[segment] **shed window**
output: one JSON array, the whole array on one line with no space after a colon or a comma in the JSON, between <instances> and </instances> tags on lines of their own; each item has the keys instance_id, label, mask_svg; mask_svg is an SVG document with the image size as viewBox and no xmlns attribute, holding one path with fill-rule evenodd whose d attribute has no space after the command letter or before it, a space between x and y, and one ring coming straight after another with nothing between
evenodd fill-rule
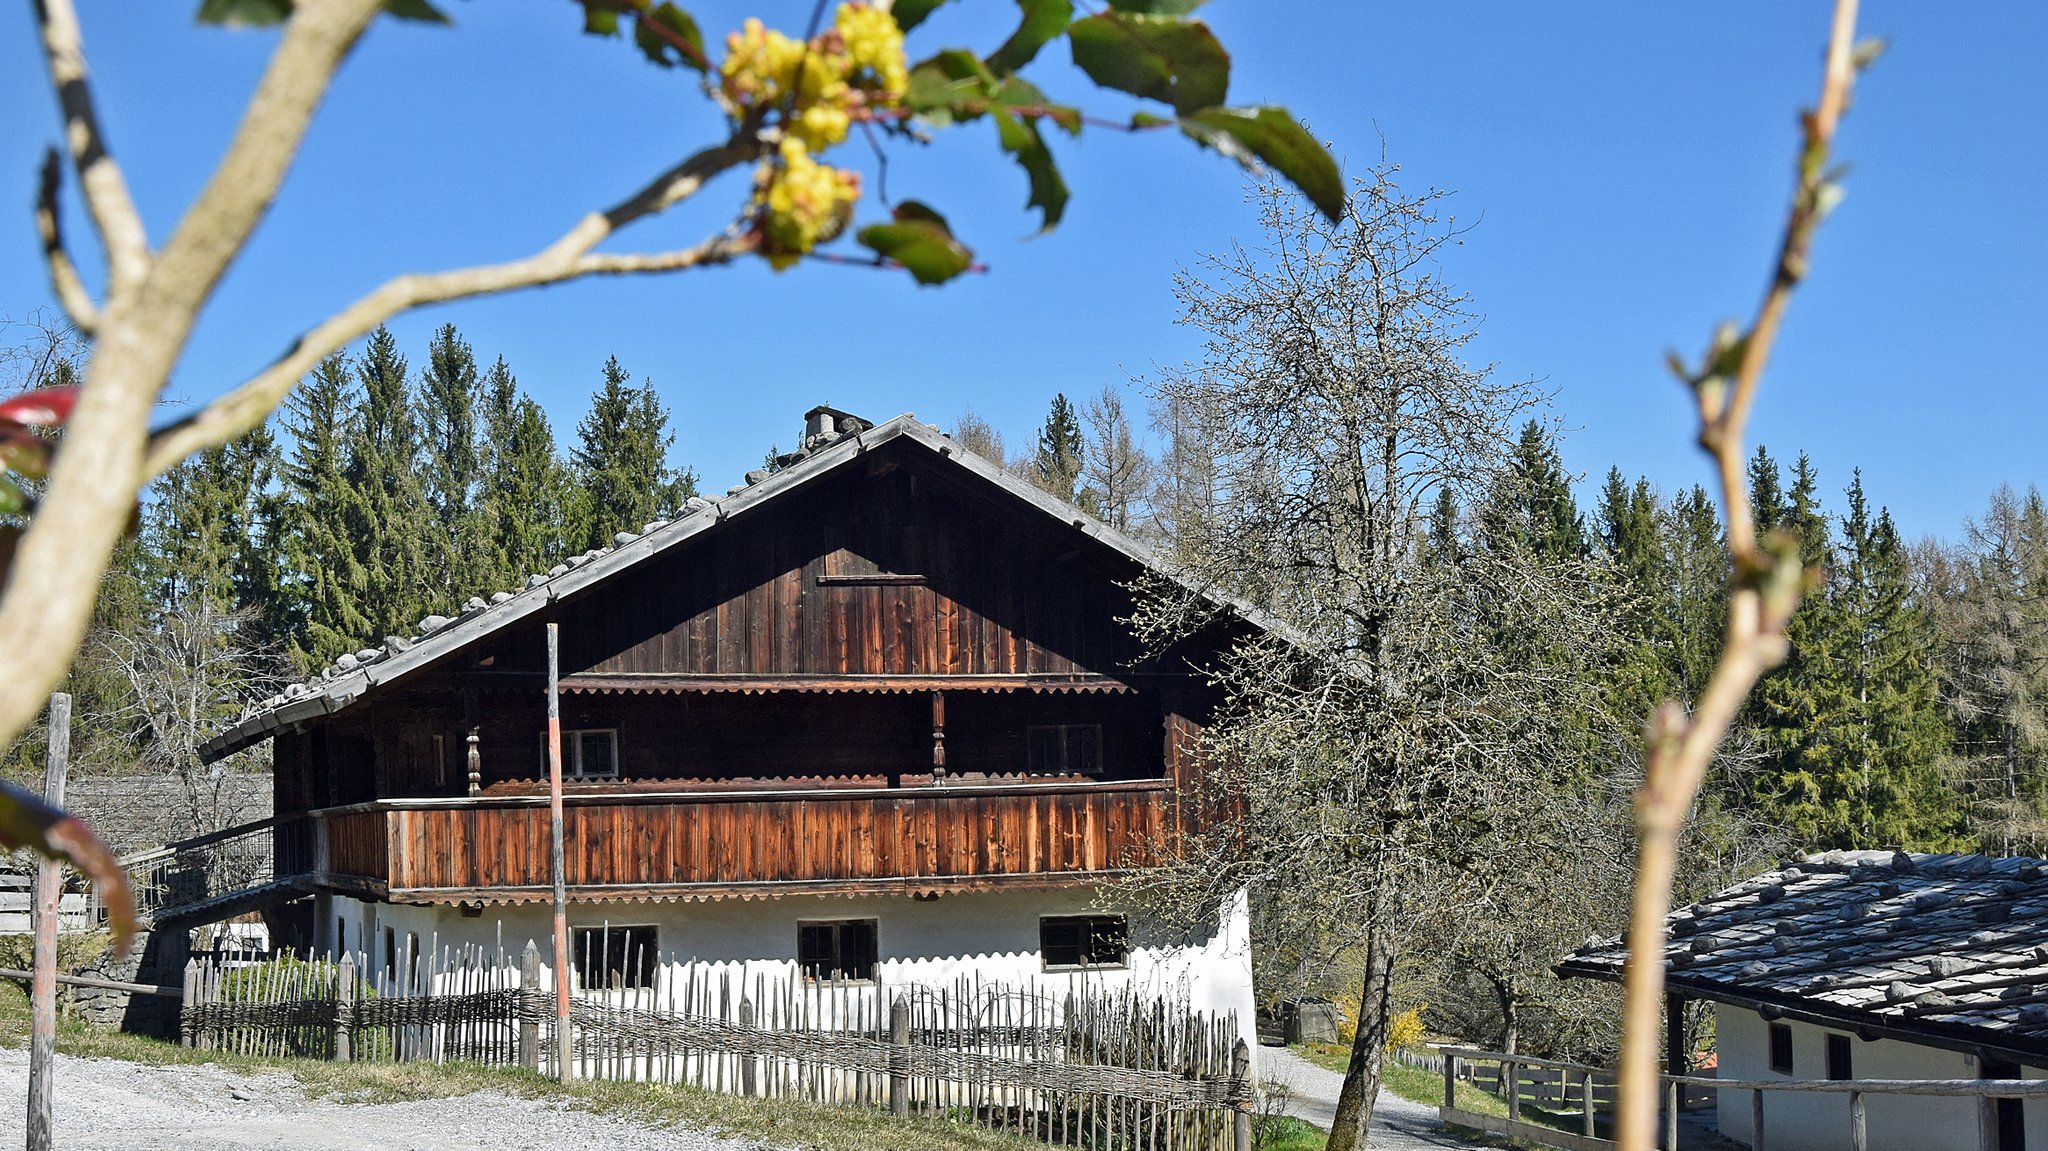
<instances>
[{"instance_id":1,"label":"shed window","mask_svg":"<svg viewBox=\"0 0 2048 1151\"><path fill-rule=\"evenodd\" d=\"M800 967L806 978L819 981L873 981L877 959L877 920L867 919L823 922L803 922L798 924L798 955Z\"/></svg>"},{"instance_id":2,"label":"shed window","mask_svg":"<svg viewBox=\"0 0 2048 1151\"><path fill-rule=\"evenodd\" d=\"M1123 916L1062 916L1041 918L1041 951L1045 970L1075 969L1126 966L1128 961L1128 928Z\"/></svg>"},{"instance_id":3,"label":"shed window","mask_svg":"<svg viewBox=\"0 0 2048 1151\"><path fill-rule=\"evenodd\" d=\"M1826 1075L1829 1080L1846 1080L1855 1078L1852 1072L1851 1038L1845 1035L1831 1033L1826 1036Z\"/></svg>"},{"instance_id":4,"label":"shed window","mask_svg":"<svg viewBox=\"0 0 2048 1151\"><path fill-rule=\"evenodd\" d=\"M579 729L562 731L562 766L564 779L614 779L618 777L617 729ZM547 764L547 741L544 731L541 736L541 764L544 771Z\"/></svg>"},{"instance_id":5,"label":"shed window","mask_svg":"<svg viewBox=\"0 0 2048 1151\"><path fill-rule=\"evenodd\" d=\"M1794 1070L1794 1064L1792 1034L1789 1025L1773 1023L1769 1027L1769 1062L1771 1071L1790 1075Z\"/></svg>"},{"instance_id":6,"label":"shed window","mask_svg":"<svg viewBox=\"0 0 2048 1151\"><path fill-rule=\"evenodd\" d=\"M577 987L586 990L654 987L657 964L657 929L652 926L603 926L573 928L572 936Z\"/></svg>"},{"instance_id":7,"label":"shed window","mask_svg":"<svg viewBox=\"0 0 2048 1151\"><path fill-rule=\"evenodd\" d=\"M1027 733L1027 770L1036 774L1099 774L1102 770L1102 730L1099 724L1029 726Z\"/></svg>"}]
</instances>

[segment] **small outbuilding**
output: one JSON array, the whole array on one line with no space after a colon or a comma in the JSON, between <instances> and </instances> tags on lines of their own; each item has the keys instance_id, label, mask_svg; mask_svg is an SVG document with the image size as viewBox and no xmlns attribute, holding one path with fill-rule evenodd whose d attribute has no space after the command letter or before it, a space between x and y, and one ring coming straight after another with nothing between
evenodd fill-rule
<instances>
[{"instance_id":1,"label":"small outbuilding","mask_svg":"<svg viewBox=\"0 0 2048 1151\"><path fill-rule=\"evenodd\" d=\"M1711 1003L1720 1078L1750 1080L2048 1079L2048 863L2033 859L1855 850L1816 855L1745 881L1670 916L1666 977L1670 994ZM2032 1130L2036 1146L2048 1145L2048 1100L1870 1094L1866 1100L1869 1151L1915 1151L1942 1148L2022 1151ZM1764 1092L1765 1145L1772 1151L1833 1151L1850 1147L1850 1098L1846 1093ZM1590 943L1557 966L1558 974L1620 981L1626 947L1613 939ZM1754 1141L1751 1092L1723 1089L1719 1100L1722 1134L1746 1145Z\"/></svg>"}]
</instances>

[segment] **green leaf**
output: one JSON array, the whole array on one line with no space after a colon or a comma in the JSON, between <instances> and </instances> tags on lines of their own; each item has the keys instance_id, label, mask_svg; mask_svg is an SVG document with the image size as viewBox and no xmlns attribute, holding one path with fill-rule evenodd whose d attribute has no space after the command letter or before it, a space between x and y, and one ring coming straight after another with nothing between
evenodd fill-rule
<instances>
[{"instance_id":1,"label":"green leaf","mask_svg":"<svg viewBox=\"0 0 2048 1151\"><path fill-rule=\"evenodd\" d=\"M997 78L974 53L961 49L947 49L911 68L904 102L906 107L940 125L977 118L1000 89Z\"/></svg>"},{"instance_id":2,"label":"green leaf","mask_svg":"<svg viewBox=\"0 0 2048 1151\"><path fill-rule=\"evenodd\" d=\"M1222 104L1227 95L1230 57L1207 26L1198 21L1110 12L1076 21L1067 29L1074 62L1098 85L1165 102L1183 115Z\"/></svg>"},{"instance_id":3,"label":"green leaf","mask_svg":"<svg viewBox=\"0 0 2048 1151\"><path fill-rule=\"evenodd\" d=\"M25 515L32 509L34 501L11 476L0 475L0 515Z\"/></svg>"},{"instance_id":4,"label":"green leaf","mask_svg":"<svg viewBox=\"0 0 2048 1151\"><path fill-rule=\"evenodd\" d=\"M947 0L898 0L892 5L891 12L901 31L908 33L920 24L936 9L944 4Z\"/></svg>"},{"instance_id":5,"label":"green leaf","mask_svg":"<svg viewBox=\"0 0 2048 1151\"><path fill-rule=\"evenodd\" d=\"M1346 201L1344 181L1336 163L1325 147L1283 108L1271 106L1241 108L1209 108L1181 117L1181 127L1188 136L1254 170L1262 160L1307 196L1319 211L1334 222L1342 217Z\"/></svg>"},{"instance_id":6,"label":"green leaf","mask_svg":"<svg viewBox=\"0 0 2048 1151\"><path fill-rule=\"evenodd\" d=\"M1031 62L1043 46L1063 33L1072 21L1073 11L1071 0L1016 0L1024 15L1019 28L986 59L988 67L1001 75L1013 72Z\"/></svg>"},{"instance_id":7,"label":"green leaf","mask_svg":"<svg viewBox=\"0 0 2048 1151\"><path fill-rule=\"evenodd\" d=\"M996 94L995 104L1011 110L1028 109L1051 120L1070 135L1079 136L1082 126L1082 114L1078 108L1052 103L1036 85L1014 75L1005 78ZM1034 117L1020 112L1027 119Z\"/></svg>"},{"instance_id":8,"label":"green leaf","mask_svg":"<svg viewBox=\"0 0 2048 1151\"><path fill-rule=\"evenodd\" d=\"M586 34L610 37L619 35L619 15L617 11L586 3L584 31Z\"/></svg>"},{"instance_id":9,"label":"green leaf","mask_svg":"<svg viewBox=\"0 0 2048 1151\"><path fill-rule=\"evenodd\" d=\"M1204 4L1207 0L1109 0L1109 7L1116 11L1134 14L1177 17L1187 15Z\"/></svg>"},{"instance_id":10,"label":"green leaf","mask_svg":"<svg viewBox=\"0 0 2048 1151\"><path fill-rule=\"evenodd\" d=\"M46 476L54 453L54 443L17 428L0 439L0 472L33 477ZM0 507L0 514L15 514L23 509L19 508L5 509Z\"/></svg>"},{"instance_id":11,"label":"green leaf","mask_svg":"<svg viewBox=\"0 0 2048 1151\"><path fill-rule=\"evenodd\" d=\"M385 12L397 18L426 23L441 24L445 25L451 23L448 17L426 0L384 0L383 8Z\"/></svg>"},{"instance_id":12,"label":"green leaf","mask_svg":"<svg viewBox=\"0 0 2048 1151\"><path fill-rule=\"evenodd\" d=\"M895 208L893 223L864 226L857 234L858 241L881 256L903 265L921 285L941 284L965 271L972 265L972 253L954 238L943 216L917 201L904 201Z\"/></svg>"},{"instance_id":13,"label":"green leaf","mask_svg":"<svg viewBox=\"0 0 2048 1151\"><path fill-rule=\"evenodd\" d=\"M288 18L292 10L292 0L202 0L197 17L199 23L222 25L232 27L257 27L277 24Z\"/></svg>"},{"instance_id":14,"label":"green leaf","mask_svg":"<svg viewBox=\"0 0 2048 1151\"><path fill-rule=\"evenodd\" d=\"M1068 189L1035 123L1000 107L991 110L998 128L999 142L1004 151L1016 157L1029 178L1030 192L1026 207L1042 210L1041 232L1049 231L1059 223L1069 198Z\"/></svg>"},{"instance_id":15,"label":"green leaf","mask_svg":"<svg viewBox=\"0 0 2048 1151\"><path fill-rule=\"evenodd\" d=\"M693 17L675 4L665 1L638 15L635 24L635 42L650 61L666 68L679 63L699 72L705 71L705 56L701 31ZM686 51L676 46L676 41L687 44L690 50Z\"/></svg>"}]
</instances>

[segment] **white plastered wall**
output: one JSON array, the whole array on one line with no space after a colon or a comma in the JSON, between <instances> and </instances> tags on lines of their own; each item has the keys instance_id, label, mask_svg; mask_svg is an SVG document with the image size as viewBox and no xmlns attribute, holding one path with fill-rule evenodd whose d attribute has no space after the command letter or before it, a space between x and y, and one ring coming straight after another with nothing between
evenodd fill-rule
<instances>
[{"instance_id":1,"label":"white plastered wall","mask_svg":"<svg viewBox=\"0 0 2048 1151\"><path fill-rule=\"evenodd\" d=\"M1040 950L1039 921L1043 916L1101 914L1094 890L962 894L926 900L906 896L808 897L687 903L570 903L570 926L651 926L657 929L657 946L676 976L687 966L713 978L788 980L796 973L797 925L804 920L876 920L879 985L948 985L962 976L1035 988L1058 998L1071 990L1133 991L1185 1002L1198 1012L1236 1015L1240 1033L1252 1048L1253 999L1248 902L1242 891L1223 902L1215 928L1196 938L1149 938L1144 925L1135 923L1128 966L1080 971L1045 971ZM333 900L335 936L350 950L366 952L373 970L384 964L384 930L389 929L399 946L419 949L503 946L513 967L529 939L540 949L544 980L551 977L550 912L546 904L487 908L481 917L465 917L455 908L392 905L338 897Z\"/></svg>"},{"instance_id":2,"label":"white plastered wall","mask_svg":"<svg viewBox=\"0 0 2048 1151\"><path fill-rule=\"evenodd\" d=\"M1869 1151L1972 1151L1978 1144L1977 1104L1973 1099L1874 1095L1865 1098ZM1769 1063L1769 1024L1752 1009L1715 1006L1720 1078L1749 1080L1826 1078L1826 1035L1846 1033L1796 1021L1784 1021L1793 1038L1792 1074L1771 1071ZM1765 1144L1769 1151L1847 1151L1849 1144L1849 1103L1847 1093L1765 1093ZM1858 1079L1966 1079L1978 1076L1977 1059L1963 1053L1891 1039L1860 1040L1851 1036L1851 1074ZM1747 1146L1751 1138L1751 1091L1723 1090L1718 1093L1721 1134ZM2048 1113L2030 1102L2026 1119L2031 1141L2048 1134Z\"/></svg>"}]
</instances>

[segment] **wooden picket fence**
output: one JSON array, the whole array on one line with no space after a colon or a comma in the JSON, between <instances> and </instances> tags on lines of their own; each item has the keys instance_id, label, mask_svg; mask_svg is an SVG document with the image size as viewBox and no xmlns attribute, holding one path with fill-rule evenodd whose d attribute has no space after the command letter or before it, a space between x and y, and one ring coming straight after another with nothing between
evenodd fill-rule
<instances>
[{"instance_id":1,"label":"wooden picket fence","mask_svg":"<svg viewBox=\"0 0 2048 1151\"><path fill-rule=\"evenodd\" d=\"M964 978L943 986L814 981L792 971L775 976L636 951L630 960L575 971L568 1059L573 1078L671 1083L739 1094L889 1108L969 1122L1058 1145L1155 1151L1248 1151L1249 1053L1231 1016L1212 1018L1170 998ZM388 964L373 967L362 953L280 960L239 967L195 960L187 967L181 1034L187 1045L254 1054L351 1060L460 1061L543 1070L556 1067L553 989L542 984L539 955L531 943L516 957L500 947L401 949Z\"/></svg>"}]
</instances>

